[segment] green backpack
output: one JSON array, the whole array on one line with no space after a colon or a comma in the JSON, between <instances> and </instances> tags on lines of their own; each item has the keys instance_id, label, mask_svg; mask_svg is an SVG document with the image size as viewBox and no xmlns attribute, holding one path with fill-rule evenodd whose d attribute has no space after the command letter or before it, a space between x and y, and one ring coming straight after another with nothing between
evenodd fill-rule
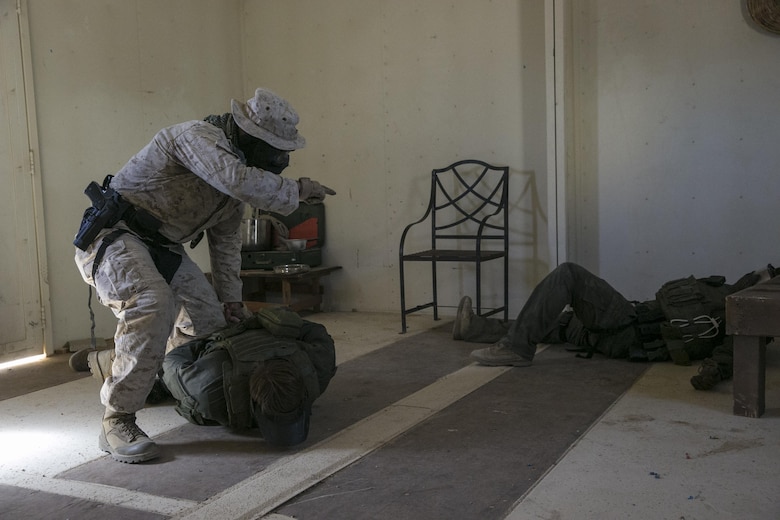
<instances>
[{"instance_id":1,"label":"green backpack","mask_svg":"<svg viewBox=\"0 0 780 520\"><path fill-rule=\"evenodd\" d=\"M221 330L202 340L206 352L221 349L228 353L232 362L223 364L223 381L230 427L238 429L247 429L252 427L253 420L251 399L248 390L250 377L258 363L274 358L286 358L295 364L301 372L310 403L320 396L320 387L315 369L307 353L305 344L296 340L300 336L303 319L295 312L282 308L270 308L260 310L244 321ZM195 424L210 424L197 413L196 403L186 400L179 403L176 408L178 413Z\"/></svg>"},{"instance_id":2,"label":"green backpack","mask_svg":"<svg viewBox=\"0 0 780 520\"><path fill-rule=\"evenodd\" d=\"M722 343L725 336L725 296L731 292L725 284L725 277L715 276L700 279L691 276L666 282L657 293L656 297L665 319L660 325L660 332L670 356L677 365L690 365L691 361L708 357L716 346Z\"/></svg>"}]
</instances>

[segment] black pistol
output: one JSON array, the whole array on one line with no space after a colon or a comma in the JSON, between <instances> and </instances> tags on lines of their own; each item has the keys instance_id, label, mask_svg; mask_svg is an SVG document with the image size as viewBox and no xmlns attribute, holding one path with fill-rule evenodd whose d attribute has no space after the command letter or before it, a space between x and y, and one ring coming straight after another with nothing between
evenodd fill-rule
<instances>
[{"instance_id":1,"label":"black pistol","mask_svg":"<svg viewBox=\"0 0 780 520\"><path fill-rule=\"evenodd\" d=\"M83 251L87 249L101 230L110 225L109 223L113 218L115 223L118 219L119 207L114 201L112 196L103 190L97 182L92 181L83 192L92 200L92 205L85 210L79 230L75 237L73 244Z\"/></svg>"}]
</instances>

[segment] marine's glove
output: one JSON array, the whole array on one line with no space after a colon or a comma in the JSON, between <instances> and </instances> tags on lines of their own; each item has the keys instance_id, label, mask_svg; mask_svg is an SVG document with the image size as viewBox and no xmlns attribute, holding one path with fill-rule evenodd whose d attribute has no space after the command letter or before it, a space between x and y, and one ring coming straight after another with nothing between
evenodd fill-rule
<instances>
[{"instance_id":1,"label":"marine's glove","mask_svg":"<svg viewBox=\"0 0 780 520\"><path fill-rule=\"evenodd\" d=\"M251 315L242 302L227 302L223 304L225 318L228 324L237 323L245 319Z\"/></svg>"},{"instance_id":2,"label":"marine's glove","mask_svg":"<svg viewBox=\"0 0 780 520\"><path fill-rule=\"evenodd\" d=\"M330 188L315 181L307 177L298 178L299 194L299 200L307 204L314 204L323 202L326 195L334 195L337 193Z\"/></svg>"}]
</instances>

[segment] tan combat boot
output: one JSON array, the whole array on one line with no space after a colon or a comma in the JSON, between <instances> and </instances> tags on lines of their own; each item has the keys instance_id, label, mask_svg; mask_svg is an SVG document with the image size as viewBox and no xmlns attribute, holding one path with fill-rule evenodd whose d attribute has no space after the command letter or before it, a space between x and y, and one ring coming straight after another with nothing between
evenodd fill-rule
<instances>
[{"instance_id":1,"label":"tan combat boot","mask_svg":"<svg viewBox=\"0 0 780 520\"><path fill-rule=\"evenodd\" d=\"M99 442L100 449L109 453L114 460L126 463L137 463L147 461L159 457L160 453L158 446L136 425L136 417L134 413L123 413L106 410L102 423L102 427Z\"/></svg>"},{"instance_id":2,"label":"tan combat boot","mask_svg":"<svg viewBox=\"0 0 780 520\"><path fill-rule=\"evenodd\" d=\"M87 363L92 374L92 376L102 384L106 379L112 375L112 367L115 356L115 350L113 349L90 351L87 356Z\"/></svg>"}]
</instances>

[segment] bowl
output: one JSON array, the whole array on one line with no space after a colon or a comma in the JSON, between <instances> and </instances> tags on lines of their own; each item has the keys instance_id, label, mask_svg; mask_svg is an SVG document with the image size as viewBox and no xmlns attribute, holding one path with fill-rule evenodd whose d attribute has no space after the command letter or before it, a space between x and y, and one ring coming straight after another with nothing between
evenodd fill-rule
<instances>
[{"instance_id":1,"label":"bowl","mask_svg":"<svg viewBox=\"0 0 780 520\"><path fill-rule=\"evenodd\" d=\"M294 274L306 272L310 270L310 266L306 264L284 264L273 267L274 273L279 274Z\"/></svg>"},{"instance_id":2,"label":"bowl","mask_svg":"<svg viewBox=\"0 0 780 520\"><path fill-rule=\"evenodd\" d=\"M291 251L301 251L305 249L307 244L307 239L280 239L287 249Z\"/></svg>"}]
</instances>

